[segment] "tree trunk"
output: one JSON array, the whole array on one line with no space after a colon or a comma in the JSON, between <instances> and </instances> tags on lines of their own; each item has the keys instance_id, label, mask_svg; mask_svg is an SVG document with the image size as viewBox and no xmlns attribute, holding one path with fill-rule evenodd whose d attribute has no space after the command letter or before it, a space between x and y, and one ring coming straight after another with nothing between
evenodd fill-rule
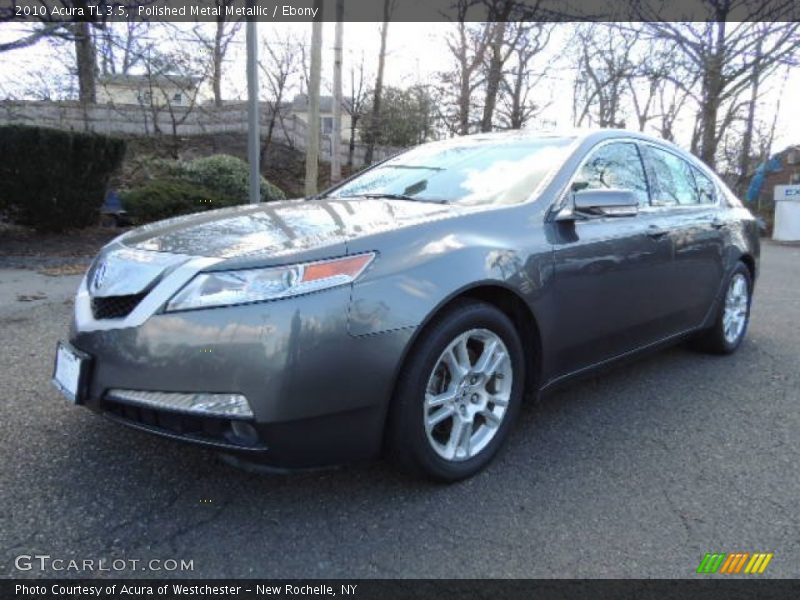
<instances>
[{"instance_id":1,"label":"tree trunk","mask_svg":"<svg viewBox=\"0 0 800 600\"><path fill-rule=\"evenodd\" d=\"M283 95L283 88L281 87L278 91L272 108L268 125L267 133L261 146L260 153L260 160L261 164L266 164L268 152L274 133L275 125L276 125L279 117L279 113Z\"/></svg>"},{"instance_id":2,"label":"tree trunk","mask_svg":"<svg viewBox=\"0 0 800 600\"><path fill-rule=\"evenodd\" d=\"M703 81L703 105L701 111L702 132L701 136L700 157L706 164L713 168L715 164L717 145L717 120L721 93L723 88L722 73L722 64L725 57L725 22L716 22L716 43L713 51L708 58L709 62L705 71Z\"/></svg>"},{"instance_id":3,"label":"tree trunk","mask_svg":"<svg viewBox=\"0 0 800 600\"><path fill-rule=\"evenodd\" d=\"M79 100L83 105L96 103L96 51L90 28L90 22L80 21L73 24L77 76L79 87Z\"/></svg>"},{"instance_id":4,"label":"tree trunk","mask_svg":"<svg viewBox=\"0 0 800 600\"><path fill-rule=\"evenodd\" d=\"M352 170L354 156L356 132L357 128L358 116L354 114L351 116L350 137L349 141L348 158L348 165Z\"/></svg>"},{"instance_id":5,"label":"tree trunk","mask_svg":"<svg viewBox=\"0 0 800 600\"><path fill-rule=\"evenodd\" d=\"M503 59L502 55L503 49L503 43L507 24L504 22L496 22L494 26L488 72L486 82L486 92L481 127L481 132L490 132L492 129L492 122L502 75Z\"/></svg>"},{"instance_id":6,"label":"tree trunk","mask_svg":"<svg viewBox=\"0 0 800 600\"><path fill-rule=\"evenodd\" d=\"M509 122L511 129L521 129L524 124L525 118L525 109L522 98L525 73L525 64L519 64L516 69L512 93L512 104Z\"/></svg>"},{"instance_id":7,"label":"tree trunk","mask_svg":"<svg viewBox=\"0 0 800 600\"><path fill-rule=\"evenodd\" d=\"M333 95L333 123L331 141L331 183L335 183L341 180L341 156L340 152L341 144L342 108L343 97L342 90L342 59L344 7L344 0L336 0L336 22L334 52Z\"/></svg>"},{"instance_id":8,"label":"tree trunk","mask_svg":"<svg viewBox=\"0 0 800 600\"><path fill-rule=\"evenodd\" d=\"M321 19L322 7L322 0L315 0L314 7L318 9L319 17L313 22L311 48L310 70L308 96L309 100L309 115L307 131L306 157L305 164L305 196L311 196L317 193L318 183L318 177L320 138L320 92L321 70L322 30L323 23Z\"/></svg>"},{"instance_id":9,"label":"tree trunk","mask_svg":"<svg viewBox=\"0 0 800 600\"><path fill-rule=\"evenodd\" d=\"M216 29L214 41L212 73L212 85L215 107L222 107L221 81L222 73L223 51L222 47L225 25L225 21L224 17L218 17L216 24Z\"/></svg>"},{"instance_id":10,"label":"tree trunk","mask_svg":"<svg viewBox=\"0 0 800 600\"><path fill-rule=\"evenodd\" d=\"M365 166L371 164L373 160L375 141L380 126L379 122L380 118L383 82L384 76L385 58L389 19L391 15L391 0L384 0L384 19L381 31L381 39L380 50L378 60L378 69L374 93L371 117L369 125L370 133L365 155Z\"/></svg>"},{"instance_id":11,"label":"tree trunk","mask_svg":"<svg viewBox=\"0 0 800 600\"><path fill-rule=\"evenodd\" d=\"M459 81L458 114L458 135L466 135L469 133L469 119L471 94L470 85L471 71L468 66L466 26L463 21L459 23L459 30L460 54L459 59L461 71Z\"/></svg>"},{"instance_id":12,"label":"tree trunk","mask_svg":"<svg viewBox=\"0 0 800 600\"><path fill-rule=\"evenodd\" d=\"M469 131L470 94L470 84L468 74L464 71L461 77L458 108L459 108L458 127L458 131L459 135L467 135Z\"/></svg>"},{"instance_id":13,"label":"tree trunk","mask_svg":"<svg viewBox=\"0 0 800 600\"><path fill-rule=\"evenodd\" d=\"M759 40L756 46L756 53L751 84L751 93L748 105L748 112L745 129L743 137L739 163L739 171L737 181L737 194L739 198L743 198L747 190L747 184L750 167L750 162L752 150L752 142L756 108L759 90L761 75L760 63L761 53L761 44Z\"/></svg>"}]
</instances>

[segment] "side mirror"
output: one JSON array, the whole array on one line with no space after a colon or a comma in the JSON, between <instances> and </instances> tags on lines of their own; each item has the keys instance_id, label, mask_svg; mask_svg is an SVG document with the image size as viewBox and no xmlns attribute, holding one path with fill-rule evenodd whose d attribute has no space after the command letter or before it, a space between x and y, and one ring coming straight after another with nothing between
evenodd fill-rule
<instances>
[{"instance_id":1,"label":"side mirror","mask_svg":"<svg viewBox=\"0 0 800 600\"><path fill-rule=\"evenodd\" d=\"M568 206L558 214L557 220L571 220L582 217L588 218L595 217L624 217L635 216L638 212L639 199L633 191L617 189L583 189L572 194L572 207Z\"/></svg>"}]
</instances>

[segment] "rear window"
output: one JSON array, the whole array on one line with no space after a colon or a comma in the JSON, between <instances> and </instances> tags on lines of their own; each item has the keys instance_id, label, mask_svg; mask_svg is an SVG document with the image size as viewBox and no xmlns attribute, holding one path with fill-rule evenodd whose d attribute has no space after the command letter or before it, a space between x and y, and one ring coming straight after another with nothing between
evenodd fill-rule
<instances>
[{"instance_id":1,"label":"rear window","mask_svg":"<svg viewBox=\"0 0 800 600\"><path fill-rule=\"evenodd\" d=\"M693 172L698 196L700 204L713 204L715 201L715 187L711 179L704 174L697 168L693 167Z\"/></svg>"},{"instance_id":2,"label":"rear window","mask_svg":"<svg viewBox=\"0 0 800 600\"><path fill-rule=\"evenodd\" d=\"M652 192L653 204L658 205L668 205L692 206L714 204L716 200L716 187L713 181L700 169L677 155L665 150L651 146L645 145L643 149L644 156L653 180Z\"/></svg>"}]
</instances>

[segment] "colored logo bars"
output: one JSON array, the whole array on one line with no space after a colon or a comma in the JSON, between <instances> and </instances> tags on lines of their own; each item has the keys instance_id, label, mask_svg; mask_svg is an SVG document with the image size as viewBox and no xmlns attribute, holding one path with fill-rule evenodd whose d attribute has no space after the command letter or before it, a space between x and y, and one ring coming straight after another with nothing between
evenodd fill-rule
<instances>
[{"instance_id":1,"label":"colored logo bars","mask_svg":"<svg viewBox=\"0 0 800 600\"><path fill-rule=\"evenodd\" d=\"M773 553L748 553L706 553L697 569L696 573L709 574L717 573L724 574L759 574L763 573L774 555Z\"/></svg>"}]
</instances>

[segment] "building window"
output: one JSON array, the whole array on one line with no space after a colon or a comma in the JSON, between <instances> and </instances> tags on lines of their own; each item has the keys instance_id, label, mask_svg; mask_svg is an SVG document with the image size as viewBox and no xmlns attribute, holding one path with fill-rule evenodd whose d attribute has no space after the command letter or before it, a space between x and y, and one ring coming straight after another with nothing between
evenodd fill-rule
<instances>
[{"instance_id":1,"label":"building window","mask_svg":"<svg viewBox=\"0 0 800 600\"><path fill-rule=\"evenodd\" d=\"M320 127L322 134L328 135L332 133L333 127L333 117L320 117Z\"/></svg>"},{"instance_id":2,"label":"building window","mask_svg":"<svg viewBox=\"0 0 800 600\"><path fill-rule=\"evenodd\" d=\"M178 93L175 93L173 97L173 101L180 104L181 102L182 104L182 95L179 91Z\"/></svg>"}]
</instances>

